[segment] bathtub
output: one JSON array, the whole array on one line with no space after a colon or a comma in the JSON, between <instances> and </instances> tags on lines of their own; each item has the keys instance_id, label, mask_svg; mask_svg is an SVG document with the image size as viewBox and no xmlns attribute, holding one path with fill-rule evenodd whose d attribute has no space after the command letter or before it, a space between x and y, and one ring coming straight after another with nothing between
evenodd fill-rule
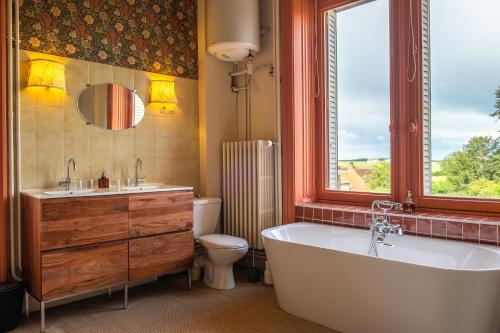
<instances>
[{"instance_id":1,"label":"bathtub","mask_svg":"<svg viewBox=\"0 0 500 333\"><path fill-rule=\"evenodd\" d=\"M385 240L389 245L377 244L379 257L367 256L372 232L364 230L306 223L296 223L263 230L262 235L274 283L279 306L286 312L344 333L500 333L500 251L494 247L420 237L389 235Z\"/></svg>"}]
</instances>

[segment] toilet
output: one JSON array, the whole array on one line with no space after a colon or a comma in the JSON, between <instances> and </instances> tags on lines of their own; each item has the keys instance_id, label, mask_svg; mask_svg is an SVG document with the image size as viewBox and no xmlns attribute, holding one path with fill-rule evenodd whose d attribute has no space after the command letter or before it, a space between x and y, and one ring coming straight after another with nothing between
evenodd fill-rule
<instances>
[{"instance_id":1,"label":"toilet","mask_svg":"<svg viewBox=\"0 0 500 333\"><path fill-rule=\"evenodd\" d=\"M204 283L211 288L220 289L231 289L235 287L233 268L233 264L244 256L248 250L248 245L247 241L241 238L222 234L215 234L219 219L221 204L221 198L195 198L193 204L193 227L194 237L207 249L208 257L204 263Z\"/></svg>"}]
</instances>

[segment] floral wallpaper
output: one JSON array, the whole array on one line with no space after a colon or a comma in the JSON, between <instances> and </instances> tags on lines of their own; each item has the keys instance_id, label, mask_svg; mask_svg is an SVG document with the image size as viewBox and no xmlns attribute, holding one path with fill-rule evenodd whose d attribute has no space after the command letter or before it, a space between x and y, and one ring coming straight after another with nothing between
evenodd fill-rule
<instances>
[{"instance_id":1,"label":"floral wallpaper","mask_svg":"<svg viewBox=\"0 0 500 333\"><path fill-rule=\"evenodd\" d=\"M20 19L21 49L96 62L193 79L198 78L197 57L197 23L196 0L20 0Z\"/></svg>"}]
</instances>

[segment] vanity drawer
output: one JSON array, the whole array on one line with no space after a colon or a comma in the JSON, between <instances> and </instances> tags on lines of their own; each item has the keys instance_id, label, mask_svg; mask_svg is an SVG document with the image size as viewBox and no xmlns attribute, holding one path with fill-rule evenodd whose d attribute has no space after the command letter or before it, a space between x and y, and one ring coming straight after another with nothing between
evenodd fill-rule
<instances>
[{"instance_id":1,"label":"vanity drawer","mask_svg":"<svg viewBox=\"0 0 500 333\"><path fill-rule=\"evenodd\" d=\"M107 244L92 246L87 246L53 251L47 252L42 254L42 300L46 301L78 294L122 283L128 282L128 241L120 241Z\"/></svg>"},{"instance_id":2,"label":"vanity drawer","mask_svg":"<svg viewBox=\"0 0 500 333\"><path fill-rule=\"evenodd\" d=\"M192 230L170 234L133 239L129 241L129 279L132 280L155 277L192 266L194 255L194 238Z\"/></svg>"},{"instance_id":3,"label":"vanity drawer","mask_svg":"<svg viewBox=\"0 0 500 333\"><path fill-rule=\"evenodd\" d=\"M103 242L124 239L128 238L128 198L124 196L107 197L99 196L99 197L59 199L42 201L42 213L40 246L42 251Z\"/></svg>"},{"instance_id":4,"label":"vanity drawer","mask_svg":"<svg viewBox=\"0 0 500 333\"><path fill-rule=\"evenodd\" d=\"M193 221L193 193L189 191L187 192L179 192L157 193L130 195L129 200L129 221L130 233L131 237L152 235L157 234L192 229Z\"/></svg>"}]
</instances>

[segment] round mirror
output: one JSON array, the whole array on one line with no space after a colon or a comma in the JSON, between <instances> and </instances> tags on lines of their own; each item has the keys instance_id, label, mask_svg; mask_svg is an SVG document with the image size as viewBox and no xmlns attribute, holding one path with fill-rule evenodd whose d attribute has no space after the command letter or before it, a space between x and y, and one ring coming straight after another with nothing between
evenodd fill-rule
<instances>
[{"instance_id":1,"label":"round mirror","mask_svg":"<svg viewBox=\"0 0 500 333\"><path fill-rule=\"evenodd\" d=\"M87 88L81 92L77 99L77 107L80 114L88 123L104 129L117 130L124 130L136 126L142 119L145 112L144 103L136 93L126 87L116 84L99 84Z\"/></svg>"}]
</instances>

